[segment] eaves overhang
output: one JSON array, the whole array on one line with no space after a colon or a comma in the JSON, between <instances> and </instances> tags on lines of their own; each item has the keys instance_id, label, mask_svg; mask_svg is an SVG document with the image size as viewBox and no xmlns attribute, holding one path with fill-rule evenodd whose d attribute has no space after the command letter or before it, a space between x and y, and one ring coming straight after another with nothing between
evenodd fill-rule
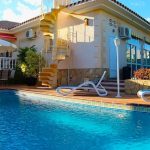
<instances>
[{"instance_id":1,"label":"eaves overhang","mask_svg":"<svg viewBox=\"0 0 150 150\"><path fill-rule=\"evenodd\" d=\"M97 10L104 10L104 11L109 13L112 14L120 19L124 20L130 24L131 24L144 31L150 33L150 23L140 16L129 9L125 6L123 5L122 7L121 3L117 3L117 1L115 0L83 0L76 3L74 3L69 5L61 11L63 11L67 13L80 15L86 13Z\"/></svg>"}]
</instances>

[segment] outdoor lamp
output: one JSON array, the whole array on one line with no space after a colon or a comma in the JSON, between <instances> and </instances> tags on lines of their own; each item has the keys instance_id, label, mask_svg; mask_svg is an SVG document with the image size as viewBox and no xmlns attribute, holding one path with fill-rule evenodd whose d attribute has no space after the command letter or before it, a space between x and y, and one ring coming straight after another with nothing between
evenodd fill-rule
<instances>
[{"instance_id":1,"label":"outdoor lamp","mask_svg":"<svg viewBox=\"0 0 150 150\"><path fill-rule=\"evenodd\" d=\"M84 21L85 26L88 26L89 24L89 19L87 18L85 18Z\"/></svg>"},{"instance_id":2,"label":"outdoor lamp","mask_svg":"<svg viewBox=\"0 0 150 150\"><path fill-rule=\"evenodd\" d=\"M120 98L121 97L120 94L120 75L119 62L119 48L121 41L119 38L115 38L114 41L114 43L116 47L117 63L117 96L115 97Z\"/></svg>"},{"instance_id":3,"label":"outdoor lamp","mask_svg":"<svg viewBox=\"0 0 150 150\"><path fill-rule=\"evenodd\" d=\"M114 41L116 47L119 47L120 43L120 39L119 38L115 38Z\"/></svg>"}]
</instances>

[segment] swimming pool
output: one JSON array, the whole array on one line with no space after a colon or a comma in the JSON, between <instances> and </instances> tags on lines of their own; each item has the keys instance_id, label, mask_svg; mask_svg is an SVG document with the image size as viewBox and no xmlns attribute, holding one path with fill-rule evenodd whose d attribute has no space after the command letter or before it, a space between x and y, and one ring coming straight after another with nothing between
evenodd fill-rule
<instances>
[{"instance_id":1,"label":"swimming pool","mask_svg":"<svg viewBox=\"0 0 150 150\"><path fill-rule=\"evenodd\" d=\"M18 95L16 91L1 91L0 94L0 150L117 150L124 150L128 149L137 150L144 150L150 148L150 113L146 113L106 108L85 105L76 103L59 101L52 100L42 101L42 96L39 98L34 97L29 98L24 95L22 96Z\"/></svg>"}]
</instances>

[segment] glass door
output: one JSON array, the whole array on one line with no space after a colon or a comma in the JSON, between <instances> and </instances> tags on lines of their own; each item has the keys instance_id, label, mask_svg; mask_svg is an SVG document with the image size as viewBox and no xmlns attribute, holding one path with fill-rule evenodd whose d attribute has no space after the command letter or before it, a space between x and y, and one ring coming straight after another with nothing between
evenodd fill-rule
<instances>
[{"instance_id":1,"label":"glass door","mask_svg":"<svg viewBox=\"0 0 150 150\"><path fill-rule=\"evenodd\" d=\"M131 78L134 74L134 72L140 68L141 68L142 63L142 59L140 58L142 58L141 54L142 56L141 50L141 46L138 40L132 40L132 42L131 42L132 44L127 44L127 53L126 51L127 66L129 66L131 69Z\"/></svg>"}]
</instances>

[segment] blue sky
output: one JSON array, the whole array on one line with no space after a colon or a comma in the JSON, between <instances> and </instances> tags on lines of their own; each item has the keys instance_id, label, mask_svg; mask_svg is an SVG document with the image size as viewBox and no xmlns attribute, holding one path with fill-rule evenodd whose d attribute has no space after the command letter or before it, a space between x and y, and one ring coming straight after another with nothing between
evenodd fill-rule
<instances>
[{"instance_id":1,"label":"blue sky","mask_svg":"<svg viewBox=\"0 0 150 150\"><path fill-rule=\"evenodd\" d=\"M134 11L138 13L140 15L146 19L148 19L150 22L150 0L119 0L120 2L124 4L130 8Z\"/></svg>"},{"instance_id":2,"label":"blue sky","mask_svg":"<svg viewBox=\"0 0 150 150\"><path fill-rule=\"evenodd\" d=\"M40 14L41 12L41 0L0 0L1 1L0 8L0 20L8 20L12 21L21 22L27 20L36 16ZM149 8L150 4L150 0L118 0L139 14L146 19L150 21L150 13ZM44 7L46 10L49 6L49 9L52 5L52 0L43 0L45 1Z\"/></svg>"}]
</instances>

